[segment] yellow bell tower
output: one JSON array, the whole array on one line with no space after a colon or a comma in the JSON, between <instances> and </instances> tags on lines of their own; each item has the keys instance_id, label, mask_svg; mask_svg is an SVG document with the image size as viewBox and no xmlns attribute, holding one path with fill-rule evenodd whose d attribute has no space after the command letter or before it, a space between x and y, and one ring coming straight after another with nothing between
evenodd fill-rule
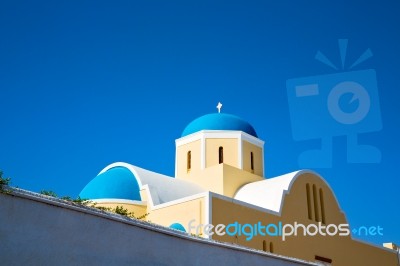
<instances>
[{"instance_id":1,"label":"yellow bell tower","mask_svg":"<svg viewBox=\"0 0 400 266\"><path fill-rule=\"evenodd\" d=\"M264 179L264 141L259 139L254 129L249 123L238 117L233 115L218 112L202 116L192 121L184 130L181 137L176 140L176 157L175 174L176 178L184 179L197 184L211 191L224 195L232 197L240 187L248 183L258 181Z\"/></svg>"}]
</instances>

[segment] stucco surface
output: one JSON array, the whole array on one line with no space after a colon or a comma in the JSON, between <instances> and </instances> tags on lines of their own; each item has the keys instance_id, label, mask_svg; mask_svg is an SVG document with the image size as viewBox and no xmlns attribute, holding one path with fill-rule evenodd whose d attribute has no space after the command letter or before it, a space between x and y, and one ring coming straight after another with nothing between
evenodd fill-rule
<instances>
[{"instance_id":1,"label":"stucco surface","mask_svg":"<svg viewBox=\"0 0 400 266\"><path fill-rule=\"evenodd\" d=\"M273 265L278 266L301 265L315 265L274 255L227 244L219 243L193 237L183 233L170 229L130 220L80 207L67 204L37 195L20 191L10 195L0 194L0 256L2 265L221 265Z\"/></svg>"}]
</instances>

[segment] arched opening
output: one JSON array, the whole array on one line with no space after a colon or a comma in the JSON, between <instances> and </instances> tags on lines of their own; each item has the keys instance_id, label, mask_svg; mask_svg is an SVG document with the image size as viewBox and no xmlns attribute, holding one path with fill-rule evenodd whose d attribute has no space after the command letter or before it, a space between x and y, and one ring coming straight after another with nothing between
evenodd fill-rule
<instances>
[{"instance_id":1,"label":"arched opening","mask_svg":"<svg viewBox=\"0 0 400 266\"><path fill-rule=\"evenodd\" d=\"M251 157L250 159L251 159L250 163L251 161L251 172L254 173L254 157L253 152L250 153Z\"/></svg>"},{"instance_id":2,"label":"arched opening","mask_svg":"<svg viewBox=\"0 0 400 266\"><path fill-rule=\"evenodd\" d=\"M267 245L266 240L263 240L263 251L265 251L266 253L267 249Z\"/></svg>"},{"instance_id":3,"label":"arched opening","mask_svg":"<svg viewBox=\"0 0 400 266\"><path fill-rule=\"evenodd\" d=\"M187 172L190 172L191 168L191 151L188 151L187 154Z\"/></svg>"},{"instance_id":4,"label":"arched opening","mask_svg":"<svg viewBox=\"0 0 400 266\"><path fill-rule=\"evenodd\" d=\"M222 164L223 162L223 148L221 145L219 148L219 164Z\"/></svg>"},{"instance_id":5,"label":"arched opening","mask_svg":"<svg viewBox=\"0 0 400 266\"><path fill-rule=\"evenodd\" d=\"M273 244L274 243L270 242L270 252L273 253L274 251Z\"/></svg>"}]
</instances>

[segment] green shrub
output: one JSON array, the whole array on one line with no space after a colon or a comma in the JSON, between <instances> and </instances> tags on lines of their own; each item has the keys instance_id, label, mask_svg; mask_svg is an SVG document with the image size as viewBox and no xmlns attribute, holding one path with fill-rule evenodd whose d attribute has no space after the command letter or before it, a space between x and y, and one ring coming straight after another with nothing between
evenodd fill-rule
<instances>
[{"instance_id":1,"label":"green shrub","mask_svg":"<svg viewBox=\"0 0 400 266\"><path fill-rule=\"evenodd\" d=\"M42 190L41 189L40 194L53 197L57 198L57 194L54 192L50 190Z\"/></svg>"},{"instance_id":2,"label":"green shrub","mask_svg":"<svg viewBox=\"0 0 400 266\"><path fill-rule=\"evenodd\" d=\"M4 189L4 186L9 186L9 185L11 182L11 178L5 178L3 177L3 173L0 169L0 192L5 193L9 193L10 191L6 189Z\"/></svg>"},{"instance_id":3,"label":"green shrub","mask_svg":"<svg viewBox=\"0 0 400 266\"><path fill-rule=\"evenodd\" d=\"M62 196L64 197L59 198L63 200L72 202L74 200L69 196Z\"/></svg>"},{"instance_id":4,"label":"green shrub","mask_svg":"<svg viewBox=\"0 0 400 266\"><path fill-rule=\"evenodd\" d=\"M113 209L114 212L121 215L125 216L129 216L130 214L130 212L122 206L116 206L115 209Z\"/></svg>"}]
</instances>

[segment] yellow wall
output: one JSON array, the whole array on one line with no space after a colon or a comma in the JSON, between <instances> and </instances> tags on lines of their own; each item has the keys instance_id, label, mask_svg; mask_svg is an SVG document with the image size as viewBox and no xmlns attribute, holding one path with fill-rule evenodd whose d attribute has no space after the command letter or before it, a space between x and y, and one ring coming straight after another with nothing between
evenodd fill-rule
<instances>
[{"instance_id":1,"label":"yellow wall","mask_svg":"<svg viewBox=\"0 0 400 266\"><path fill-rule=\"evenodd\" d=\"M233 166L237 167L239 166L238 159L238 139L230 139L212 138L208 138L204 141L206 141L206 167L210 167L219 164L219 147L223 147L223 163Z\"/></svg>"},{"instance_id":2,"label":"yellow wall","mask_svg":"<svg viewBox=\"0 0 400 266\"><path fill-rule=\"evenodd\" d=\"M218 164L211 167L207 168L200 172L194 172L189 175L185 176L184 179L196 184L200 186L209 191L223 195L233 197L239 188L246 184L257 181L264 180L264 178L260 176L243 171L235 167L229 165L223 164Z\"/></svg>"},{"instance_id":3,"label":"yellow wall","mask_svg":"<svg viewBox=\"0 0 400 266\"><path fill-rule=\"evenodd\" d=\"M227 165L223 165L223 193L219 193L221 194L233 198L237 191L239 189L246 184L258 181L264 180L264 178L258 175L253 174L249 172L243 171L235 167L234 167Z\"/></svg>"},{"instance_id":4,"label":"yellow wall","mask_svg":"<svg viewBox=\"0 0 400 266\"><path fill-rule=\"evenodd\" d=\"M381 265L397 265L397 259L396 254L376 247L353 240L348 236L307 236L299 235L295 237L289 237L284 241L278 236L256 236L250 241L246 241L246 236L242 236L232 237L227 235L223 236L214 235L213 239L220 241L235 243L257 249L263 250L263 241L265 241L267 251L269 251L270 243L272 242L274 253L299 258L310 261L315 261L315 256L325 257L333 260L332 265L372 266ZM215 225L220 223L225 225L236 222L243 224L254 224L260 222L264 225L272 223L277 224L280 222L293 224L295 222L307 225L312 223L317 224L314 216L309 220L306 188L306 184L315 184L317 188L322 188L324 200L325 224L336 224L347 223L345 215L341 212L332 192L326 184L319 177L312 174L305 174L297 178L289 193L285 198L281 216L277 214L269 213L263 210L242 205L232 199L222 198L215 196L212 197L212 224ZM321 211L321 206L317 204L317 209Z\"/></svg>"},{"instance_id":5,"label":"yellow wall","mask_svg":"<svg viewBox=\"0 0 400 266\"><path fill-rule=\"evenodd\" d=\"M200 223L205 224L205 201L204 197L200 197L194 199L161 208L156 208L151 210L147 218L148 221L162 225L168 227L174 223L179 223L185 227L186 232L188 232L188 225L191 220L194 219L196 220L196 225ZM199 233L201 234L204 232L200 229Z\"/></svg>"},{"instance_id":6,"label":"yellow wall","mask_svg":"<svg viewBox=\"0 0 400 266\"><path fill-rule=\"evenodd\" d=\"M248 183L263 180L263 170L262 149L246 141L243 141L243 153L247 155L243 158L244 166L247 171L242 171L239 167L239 161L238 138L205 138L205 169L201 169L201 140L197 140L187 144L181 145L177 147L177 177L183 179L190 181L212 192L228 196L233 197L238 189L242 186ZM191 151L192 162L190 172L187 171L187 151ZM254 173L251 173L250 160L250 152L254 153ZM219 147L223 147L223 164L219 164Z\"/></svg>"},{"instance_id":7,"label":"yellow wall","mask_svg":"<svg viewBox=\"0 0 400 266\"><path fill-rule=\"evenodd\" d=\"M129 212L133 212L135 217L139 217L145 215L147 212L147 207L146 205L132 204L125 203L107 202L103 202L99 203L96 203L96 207L97 206L115 209L117 206L121 206L128 210Z\"/></svg>"},{"instance_id":8,"label":"yellow wall","mask_svg":"<svg viewBox=\"0 0 400 266\"><path fill-rule=\"evenodd\" d=\"M322 223L322 225L333 224L347 224L347 220L340 208L333 193L329 187L319 176L309 173L304 173L296 179L289 191L284 197L281 212L277 213L254 207L248 204L242 204L233 198L239 188L248 183L263 180L263 149L246 141L242 141L242 150L243 170L239 169L238 139L227 139L207 138L205 142L205 169L201 169L201 140L177 147L177 153L178 177L192 182L210 191L224 196L212 195L211 200L212 211L211 209L212 225L236 223L245 224L254 224L260 222L264 224L292 224L296 222L305 225ZM349 236L320 236L307 236L301 235L288 237L284 242L280 236L266 236L256 235L251 241L247 241L245 235L232 237L227 235L223 236L213 235L215 240L235 243L257 249L315 262L316 256L332 259L332 265L372 266L379 265L397 265L397 254L353 239ZM168 226L175 222L180 222L186 229L190 220L195 219L197 224L204 219L204 204L208 204L205 199L198 199L157 210L151 211L150 220ZM186 169L186 155L188 150L192 150L192 169L188 175ZM224 149L224 163L219 165L218 150L221 145ZM252 151L254 155L254 174L251 170L250 155Z\"/></svg>"},{"instance_id":9,"label":"yellow wall","mask_svg":"<svg viewBox=\"0 0 400 266\"><path fill-rule=\"evenodd\" d=\"M263 152L262 148L259 147L246 141L242 141L242 148L243 166L243 170L250 172L252 172L251 167L251 152L253 152L254 168L254 169L253 173L260 176L263 176Z\"/></svg>"},{"instance_id":10,"label":"yellow wall","mask_svg":"<svg viewBox=\"0 0 400 266\"><path fill-rule=\"evenodd\" d=\"M197 140L177 147L177 176L180 177L184 177L189 175L190 173L199 171L201 167L201 140ZM187 155L188 151L191 151L191 169L189 173L188 174L187 167Z\"/></svg>"},{"instance_id":11,"label":"yellow wall","mask_svg":"<svg viewBox=\"0 0 400 266\"><path fill-rule=\"evenodd\" d=\"M238 170L240 165L239 160L242 160L244 170L248 173L263 177L263 149L246 141L242 141L242 153L239 159L239 139L235 138L207 138L204 140L205 150L205 155L202 154L202 143L200 139L189 143L177 146L176 153L177 160L176 165L177 169L176 174L178 178L186 179L199 184L211 191L225 195L233 196L237 188L236 186L241 185L259 180L252 175L246 175L244 171L237 171L234 176L228 178L233 181L238 176L239 182L234 181L233 187L235 187L232 193L232 184L224 181L217 181L225 187L228 186L229 193L225 194L219 185L216 186L204 185L205 180L209 181L212 177L211 183L215 183L215 178L229 180L219 173L216 177L213 169L210 173L207 169L215 167L219 164L219 148L223 146L223 164L234 167ZM187 172L187 157L188 151L191 151L191 169ZM253 152L254 164L254 171L251 170L251 152ZM202 156L205 156L205 169L201 169L201 162ZM247 183L243 180L248 179Z\"/></svg>"},{"instance_id":12,"label":"yellow wall","mask_svg":"<svg viewBox=\"0 0 400 266\"><path fill-rule=\"evenodd\" d=\"M184 179L191 182L196 184L204 188L205 189L215 193L223 194L224 185L223 178L223 164L218 164L211 167L205 169L199 172L191 172L190 175L186 175L186 176L182 178Z\"/></svg>"}]
</instances>

